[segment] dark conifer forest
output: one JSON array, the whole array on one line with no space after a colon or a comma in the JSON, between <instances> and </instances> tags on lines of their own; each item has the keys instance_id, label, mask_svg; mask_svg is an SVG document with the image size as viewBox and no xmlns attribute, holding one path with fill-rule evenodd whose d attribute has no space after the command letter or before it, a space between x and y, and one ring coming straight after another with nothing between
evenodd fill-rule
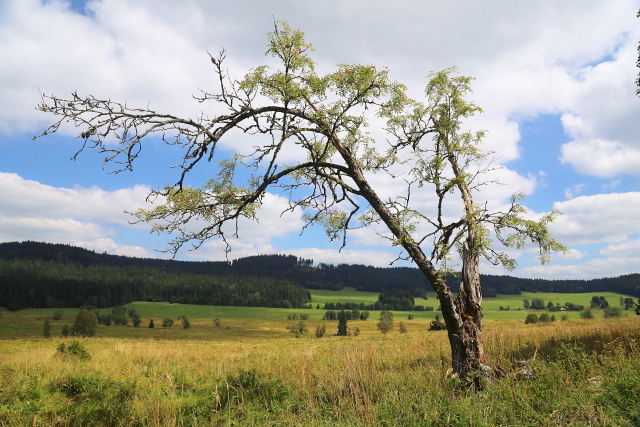
<instances>
[{"instance_id":1,"label":"dark conifer forest","mask_svg":"<svg viewBox=\"0 0 640 427\"><path fill-rule=\"evenodd\" d=\"M386 293L388 298L403 298L410 302L412 296L423 296L430 287L418 269L406 267L392 267L384 268L359 265L346 265L315 264L309 259L301 259L291 255L265 255L243 258L229 262L197 262L139 258L102 254L74 246L27 241L0 243L0 305L12 310L30 307L41 308L64 307L108 307L137 301L165 301L188 304L300 308L312 301L308 289L341 289L347 285L362 291L381 292L395 290L404 292ZM481 275L484 297L490 297L498 294L518 294L522 292L593 292L610 291L640 297L640 274L631 274L618 277L589 280L558 280L526 279L508 276ZM453 291L457 291L457 278L449 277L449 283Z\"/></svg>"}]
</instances>

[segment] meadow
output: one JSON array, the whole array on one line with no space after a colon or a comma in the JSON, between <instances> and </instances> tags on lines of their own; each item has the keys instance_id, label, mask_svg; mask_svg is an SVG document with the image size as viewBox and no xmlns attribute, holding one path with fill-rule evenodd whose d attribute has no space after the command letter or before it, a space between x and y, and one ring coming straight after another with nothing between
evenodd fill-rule
<instances>
[{"instance_id":1,"label":"meadow","mask_svg":"<svg viewBox=\"0 0 640 427\"><path fill-rule=\"evenodd\" d=\"M467 391L460 380L450 375L449 350L446 331L427 331L430 320L438 312L414 312L415 320L407 320L407 312L395 312L395 328L385 336L376 329L377 311L366 321L350 321L349 327L361 330L358 336L336 337L337 322L320 321L324 309L290 310L282 309L194 306L175 304L136 302L126 307L135 308L144 319L141 327L100 325L94 338L60 338L61 325L72 323L77 309L65 309L63 319L52 321L52 339L41 338L43 321L56 310L1 311L0 324L0 426L387 426L640 426L640 317L629 311L621 318L581 320L525 325L526 310L512 310L523 299L541 298L587 305L593 295L565 294L527 294L485 299L486 307L512 305L509 312L486 308L484 333L487 362L509 369L514 360L526 360L535 373L530 380L520 381L513 375L498 381L487 381L482 392ZM314 305L329 302L368 302L378 294L345 289L338 291L313 291ZM309 333L291 334L285 328L298 322L285 319L292 312L310 313L313 317L305 323ZM187 315L192 323L189 329L159 327L161 318ZM316 339L314 329L324 322L328 335ZM617 294L597 294L605 296L613 306L618 304ZM85 349L89 359L69 350L78 347ZM149 317L156 319L156 328L146 328ZM406 324L407 333L399 333L399 322ZM214 317L222 320L219 327L213 324Z\"/></svg>"}]
</instances>

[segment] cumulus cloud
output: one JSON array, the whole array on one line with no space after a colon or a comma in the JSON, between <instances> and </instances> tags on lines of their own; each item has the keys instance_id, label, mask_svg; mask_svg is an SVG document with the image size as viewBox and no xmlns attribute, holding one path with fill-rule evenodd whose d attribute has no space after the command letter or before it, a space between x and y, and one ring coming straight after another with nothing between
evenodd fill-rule
<instances>
[{"instance_id":1,"label":"cumulus cloud","mask_svg":"<svg viewBox=\"0 0 640 427\"><path fill-rule=\"evenodd\" d=\"M600 254L608 256L629 257L640 257L640 239L634 239L628 241L622 242L618 244L614 244L608 245L600 249Z\"/></svg>"},{"instance_id":2,"label":"cumulus cloud","mask_svg":"<svg viewBox=\"0 0 640 427\"><path fill-rule=\"evenodd\" d=\"M84 188L76 187L72 189L51 187L35 181L25 180L16 174L0 172L0 192L4 195L0 209L0 239L4 241L33 240L64 243L112 238L116 233L110 226L132 227L128 222L131 218L124 210L134 211L138 206L144 206L144 199L149 191L149 187L141 186L113 191L105 191L97 187ZM147 225L137 225L137 229L148 229Z\"/></svg>"},{"instance_id":3,"label":"cumulus cloud","mask_svg":"<svg viewBox=\"0 0 640 427\"><path fill-rule=\"evenodd\" d=\"M640 192L629 192L625 193L600 194L589 196L580 196L568 201L554 203L554 207L564 213L550 227L554 237L566 245L576 245L594 243L613 243L625 240L627 236L640 232L640 223L637 219L637 212L640 212Z\"/></svg>"},{"instance_id":4,"label":"cumulus cloud","mask_svg":"<svg viewBox=\"0 0 640 427\"><path fill-rule=\"evenodd\" d=\"M79 241L73 242L73 245L85 248L99 253L104 252L111 254L131 257L144 258L158 258L157 254L152 254L140 246L131 246L118 244L109 238L98 238L87 241Z\"/></svg>"}]
</instances>

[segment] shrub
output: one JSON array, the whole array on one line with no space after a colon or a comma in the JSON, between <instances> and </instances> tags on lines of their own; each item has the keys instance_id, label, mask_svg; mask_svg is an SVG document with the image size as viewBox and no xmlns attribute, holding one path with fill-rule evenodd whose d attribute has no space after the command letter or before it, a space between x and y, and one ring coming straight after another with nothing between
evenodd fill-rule
<instances>
[{"instance_id":1,"label":"shrub","mask_svg":"<svg viewBox=\"0 0 640 427\"><path fill-rule=\"evenodd\" d=\"M393 329L393 315L390 311L384 310L380 314L379 322L377 324L378 329L384 334L388 333L389 331Z\"/></svg>"},{"instance_id":2,"label":"shrub","mask_svg":"<svg viewBox=\"0 0 640 427\"><path fill-rule=\"evenodd\" d=\"M162 322L162 327L169 328L173 326L174 322L174 320L173 319L165 318Z\"/></svg>"},{"instance_id":3,"label":"shrub","mask_svg":"<svg viewBox=\"0 0 640 427\"><path fill-rule=\"evenodd\" d=\"M138 314L136 313L132 318L132 323L134 327L139 327L140 323L141 325L142 320Z\"/></svg>"},{"instance_id":4,"label":"shrub","mask_svg":"<svg viewBox=\"0 0 640 427\"><path fill-rule=\"evenodd\" d=\"M437 314L434 321L431 322L428 330L431 331L446 330L446 325L445 323L440 321L440 316L441 315Z\"/></svg>"},{"instance_id":5,"label":"shrub","mask_svg":"<svg viewBox=\"0 0 640 427\"><path fill-rule=\"evenodd\" d=\"M244 402L251 401L257 402L265 409L270 410L275 404L283 401L288 395L288 391L280 379L265 379L254 371L249 371L241 370L236 377L229 375L224 383L219 386L220 394L220 398L217 405L217 409Z\"/></svg>"},{"instance_id":6,"label":"shrub","mask_svg":"<svg viewBox=\"0 0 640 427\"><path fill-rule=\"evenodd\" d=\"M541 310L545 309L545 305L543 300L540 298L535 298L531 301L530 308L533 309Z\"/></svg>"},{"instance_id":7,"label":"shrub","mask_svg":"<svg viewBox=\"0 0 640 427\"><path fill-rule=\"evenodd\" d=\"M69 325L63 325L63 327L61 329L61 336L66 337L68 337L70 334L70 329Z\"/></svg>"},{"instance_id":8,"label":"shrub","mask_svg":"<svg viewBox=\"0 0 640 427\"><path fill-rule=\"evenodd\" d=\"M61 310L56 310L52 316L52 320L59 320L61 319L63 315L63 311Z\"/></svg>"},{"instance_id":9,"label":"shrub","mask_svg":"<svg viewBox=\"0 0 640 427\"><path fill-rule=\"evenodd\" d=\"M413 314L409 314L407 317L407 320L412 320L414 319L414 315Z\"/></svg>"},{"instance_id":10,"label":"shrub","mask_svg":"<svg viewBox=\"0 0 640 427\"><path fill-rule=\"evenodd\" d=\"M527 315L525 320L525 324L533 324L538 323L539 320L537 315L535 313L531 313Z\"/></svg>"},{"instance_id":11,"label":"shrub","mask_svg":"<svg viewBox=\"0 0 640 427\"><path fill-rule=\"evenodd\" d=\"M318 325L316 328L315 332L315 336L318 338L322 338L326 333L326 327L324 321L323 323Z\"/></svg>"},{"instance_id":12,"label":"shrub","mask_svg":"<svg viewBox=\"0 0 640 427\"><path fill-rule=\"evenodd\" d=\"M606 309L605 307L603 314L604 318L621 317L622 313L620 309L616 307L607 307Z\"/></svg>"},{"instance_id":13,"label":"shrub","mask_svg":"<svg viewBox=\"0 0 640 427\"><path fill-rule=\"evenodd\" d=\"M216 317L213 321L214 325L218 328L222 327L221 326L221 319L217 318Z\"/></svg>"},{"instance_id":14,"label":"shrub","mask_svg":"<svg viewBox=\"0 0 640 427\"><path fill-rule=\"evenodd\" d=\"M74 323L71 329L71 334L79 336L83 336L88 337L94 336L96 331L98 322L95 314L86 310L80 310L77 315Z\"/></svg>"},{"instance_id":15,"label":"shrub","mask_svg":"<svg viewBox=\"0 0 640 427\"><path fill-rule=\"evenodd\" d=\"M155 327L153 319L151 319L149 323L148 328L153 328Z\"/></svg>"},{"instance_id":16,"label":"shrub","mask_svg":"<svg viewBox=\"0 0 640 427\"><path fill-rule=\"evenodd\" d=\"M190 323L186 316L182 315L181 318L181 325L183 329L189 329L190 327Z\"/></svg>"},{"instance_id":17,"label":"shrub","mask_svg":"<svg viewBox=\"0 0 640 427\"><path fill-rule=\"evenodd\" d=\"M48 338L50 338L52 328L49 319L45 319L44 321L43 328L43 337Z\"/></svg>"},{"instance_id":18,"label":"shrub","mask_svg":"<svg viewBox=\"0 0 640 427\"><path fill-rule=\"evenodd\" d=\"M568 315L566 314L562 314L561 319L561 321L568 321L569 319Z\"/></svg>"},{"instance_id":19,"label":"shrub","mask_svg":"<svg viewBox=\"0 0 640 427\"><path fill-rule=\"evenodd\" d=\"M400 333L407 333L407 329L404 323L405 322L399 322L399 329Z\"/></svg>"},{"instance_id":20,"label":"shrub","mask_svg":"<svg viewBox=\"0 0 640 427\"><path fill-rule=\"evenodd\" d=\"M584 310L580 311L580 317L583 319L593 319L594 317L593 313L592 313L591 309L582 309Z\"/></svg>"},{"instance_id":21,"label":"shrub","mask_svg":"<svg viewBox=\"0 0 640 427\"><path fill-rule=\"evenodd\" d=\"M355 327L353 328L349 328L349 335L352 336L356 337L359 336L360 332L360 331L359 327Z\"/></svg>"},{"instance_id":22,"label":"shrub","mask_svg":"<svg viewBox=\"0 0 640 427\"><path fill-rule=\"evenodd\" d=\"M538 321L543 323L547 323L551 321L550 316L546 313L544 313L539 316Z\"/></svg>"},{"instance_id":23,"label":"shrub","mask_svg":"<svg viewBox=\"0 0 640 427\"><path fill-rule=\"evenodd\" d=\"M71 357L76 358L80 360L90 360L91 356L83 345L78 341L74 339L67 345L61 343L57 348L57 352L62 355Z\"/></svg>"},{"instance_id":24,"label":"shrub","mask_svg":"<svg viewBox=\"0 0 640 427\"><path fill-rule=\"evenodd\" d=\"M288 326L285 328L290 331L289 332L297 334L301 334L309 332L308 331L305 326L305 325L304 321L299 321L296 325Z\"/></svg>"},{"instance_id":25,"label":"shrub","mask_svg":"<svg viewBox=\"0 0 640 427\"><path fill-rule=\"evenodd\" d=\"M338 315L338 328L337 335L342 336L347 336L348 334L348 329L347 316L344 310L341 310Z\"/></svg>"},{"instance_id":26,"label":"shrub","mask_svg":"<svg viewBox=\"0 0 640 427\"><path fill-rule=\"evenodd\" d=\"M360 320L362 320L366 321L368 318L370 314L369 311L362 311L360 314Z\"/></svg>"}]
</instances>

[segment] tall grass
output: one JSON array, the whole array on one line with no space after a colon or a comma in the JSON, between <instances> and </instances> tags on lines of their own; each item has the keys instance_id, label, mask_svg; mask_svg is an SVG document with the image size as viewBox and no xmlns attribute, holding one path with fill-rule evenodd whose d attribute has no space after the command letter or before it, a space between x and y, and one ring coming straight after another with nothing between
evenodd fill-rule
<instances>
[{"instance_id":1,"label":"tall grass","mask_svg":"<svg viewBox=\"0 0 640 427\"><path fill-rule=\"evenodd\" d=\"M362 336L317 338L310 334L296 338L284 331L280 337L222 341L192 340L141 340L121 338L96 338L79 340L92 357L88 360L65 357L56 350L60 343L71 343L64 339L1 340L0 346L0 426L225 426L230 425L333 426L640 426L640 317L600 321L573 321L549 325L489 324L485 331L487 361L508 368L513 360L527 360L534 370L533 379L521 382L512 377L488 384L483 391L476 393L461 389L456 379L448 376L449 354L446 332L427 332L409 324L408 336L383 336L365 327Z\"/></svg>"}]
</instances>

